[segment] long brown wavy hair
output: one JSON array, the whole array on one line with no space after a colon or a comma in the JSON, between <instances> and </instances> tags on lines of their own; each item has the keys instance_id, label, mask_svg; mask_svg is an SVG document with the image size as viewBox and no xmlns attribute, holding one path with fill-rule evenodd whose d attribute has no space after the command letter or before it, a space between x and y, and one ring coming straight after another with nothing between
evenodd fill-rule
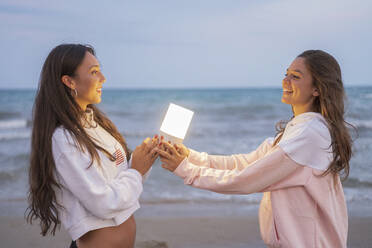
<instances>
[{"instance_id":1,"label":"long brown wavy hair","mask_svg":"<svg viewBox=\"0 0 372 248\"><path fill-rule=\"evenodd\" d=\"M342 174L344 181L348 177L350 168L349 164L352 154L352 140L347 126L354 127L344 120L344 104L346 97L343 85L340 66L334 57L324 51L318 50L308 50L297 56L305 59L305 65L310 72L312 77L312 82L320 94L314 99L313 106L313 111L322 114L328 124L328 128L332 139L331 145L333 153L333 160L323 175L331 173L335 175ZM278 132L274 144L275 146L280 140L284 131L286 122L282 121L277 123L276 128Z\"/></svg>"},{"instance_id":2,"label":"long brown wavy hair","mask_svg":"<svg viewBox=\"0 0 372 248\"><path fill-rule=\"evenodd\" d=\"M27 215L27 221L32 224L33 220L40 219L41 234L44 236L49 232L54 236L56 228L60 226L60 221L58 211L58 207L63 207L56 200L55 189L61 188L55 176L56 167L52 152L52 136L57 127L62 127L70 133L81 151L87 151L92 158L91 163L95 160L100 162L98 150L104 153L112 160L114 160L113 156L103 148L97 145L88 135L83 127L82 118L84 118L84 112L79 106L75 100L70 88L63 84L61 78L65 75L72 77L76 76L76 71L78 67L82 62L87 52L95 55L94 49L91 46L78 44L63 44L54 48L49 54L44 64L41 72L39 84L33 108L33 122L31 142L31 149L29 173L29 189L28 198L29 206L26 211ZM130 152L124 139L115 126L98 108L93 105L87 105L94 111L94 120L120 142L127 155L129 161Z\"/></svg>"}]
</instances>

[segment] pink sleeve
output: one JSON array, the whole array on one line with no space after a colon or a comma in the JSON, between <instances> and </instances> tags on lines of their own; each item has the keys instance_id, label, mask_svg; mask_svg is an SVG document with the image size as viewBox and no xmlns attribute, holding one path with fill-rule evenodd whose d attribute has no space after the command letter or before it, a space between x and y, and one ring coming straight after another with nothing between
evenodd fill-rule
<instances>
[{"instance_id":1,"label":"pink sleeve","mask_svg":"<svg viewBox=\"0 0 372 248\"><path fill-rule=\"evenodd\" d=\"M229 194L248 194L257 192L266 191L272 185L277 183L303 167L290 159L280 147L277 147L274 151L258 160L241 170L237 168L228 170L211 168L212 167L197 166L189 162L187 158L182 162L174 172L177 175L184 179L185 184L198 188L205 189L220 193ZM243 155L234 155L238 158ZM295 184L300 183L296 181ZM241 158L237 160L243 160Z\"/></svg>"},{"instance_id":2,"label":"pink sleeve","mask_svg":"<svg viewBox=\"0 0 372 248\"><path fill-rule=\"evenodd\" d=\"M191 149L189 154L188 161L193 164L198 166L202 166L217 169L228 170L232 170L236 169L239 170L243 170L247 166L265 155L272 147L272 138L267 138L256 150L250 153L246 154L240 154L228 156L210 155L204 152L200 153Z\"/></svg>"}]
</instances>

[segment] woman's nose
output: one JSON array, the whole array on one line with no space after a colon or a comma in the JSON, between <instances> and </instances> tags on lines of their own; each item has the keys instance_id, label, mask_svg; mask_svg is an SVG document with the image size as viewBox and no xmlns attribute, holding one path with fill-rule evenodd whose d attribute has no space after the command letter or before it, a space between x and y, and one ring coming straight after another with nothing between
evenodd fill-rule
<instances>
[{"instance_id":1,"label":"woman's nose","mask_svg":"<svg viewBox=\"0 0 372 248\"><path fill-rule=\"evenodd\" d=\"M288 76L285 76L282 80L282 82L283 84L287 82L288 82Z\"/></svg>"},{"instance_id":2,"label":"woman's nose","mask_svg":"<svg viewBox=\"0 0 372 248\"><path fill-rule=\"evenodd\" d=\"M285 81L289 82L291 78L291 75L285 75L285 78L284 76L283 81Z\"/></svg>"},{"instance_id":3,"label":"woman's nose","mask_svg":"<svg viewBox=\"0 0 372 248\"><path fill-rule=\"evenodd\" d=\"M290 83L289 80L289 76L285 76L282 81L282 85L285 86L286 86Z\"/></svg>"},{"instance_id":4,"label":"woman's nose","mask_svg":"<svg viewBox=\"0 0 372 248\"><path fill-rule=\"evenodd\" d=\"M102 74L104 73L100 73L100 80L103 84L106 80L106 79L104 75Z\"/></svg>"}]
</instances>

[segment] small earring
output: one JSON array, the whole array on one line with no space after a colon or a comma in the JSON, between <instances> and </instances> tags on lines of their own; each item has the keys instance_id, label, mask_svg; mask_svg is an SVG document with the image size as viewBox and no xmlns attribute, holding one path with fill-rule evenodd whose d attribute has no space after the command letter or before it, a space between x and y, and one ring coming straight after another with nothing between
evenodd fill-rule
<instances>
[{"instance_id":1,"label":"small earring","mask_svg":"<svg viewBox=\"0 0 372 248\"><path fill-rule=\"evenodd\" d=\"M77 90L75 89L73 89L73 91L75 95L76 98L78 95ZM72 93L72 95L73 95L73 94Z\"/></svg>"}]
</instances>

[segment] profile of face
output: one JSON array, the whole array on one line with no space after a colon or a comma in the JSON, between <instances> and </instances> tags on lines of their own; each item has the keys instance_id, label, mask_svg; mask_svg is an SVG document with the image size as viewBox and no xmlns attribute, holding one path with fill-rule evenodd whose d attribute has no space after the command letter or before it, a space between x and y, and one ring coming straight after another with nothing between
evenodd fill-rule
<instances>
[{"instance_id":1,"label":"profile of face","mask_svg":"<svg viewBox=\"0 0 372 248\"><path fill-rule=\"evenodd\" d=\"M62 82L72 89L76 101L83 110L85 110L88 104L96 104L101 102L102 85L106 80L102 72L101 73L100 65L97 59L94 55L87 51L81 63L77 68L73 77L66 76L66 75L62 77ZM75 89L76 91L77 94L75 94Z\"/></svg>"},{"instance_id":2,"label":"profile of face","mask_svg":"<svg viewBox=\"0 0 372 248\"><path fill-rule=\"evenodd\" d=\"M301 57L297 57L291 64L287 70L285 77L282 82L283 92L281 102L292 105L293 110L295 116L302 113L312 111L313 103L315 97L319 96L318 90L316 88L313 84L313 81L311 73L307 68L305 63L305 59Z\"/></svg>"}]
</instances>

